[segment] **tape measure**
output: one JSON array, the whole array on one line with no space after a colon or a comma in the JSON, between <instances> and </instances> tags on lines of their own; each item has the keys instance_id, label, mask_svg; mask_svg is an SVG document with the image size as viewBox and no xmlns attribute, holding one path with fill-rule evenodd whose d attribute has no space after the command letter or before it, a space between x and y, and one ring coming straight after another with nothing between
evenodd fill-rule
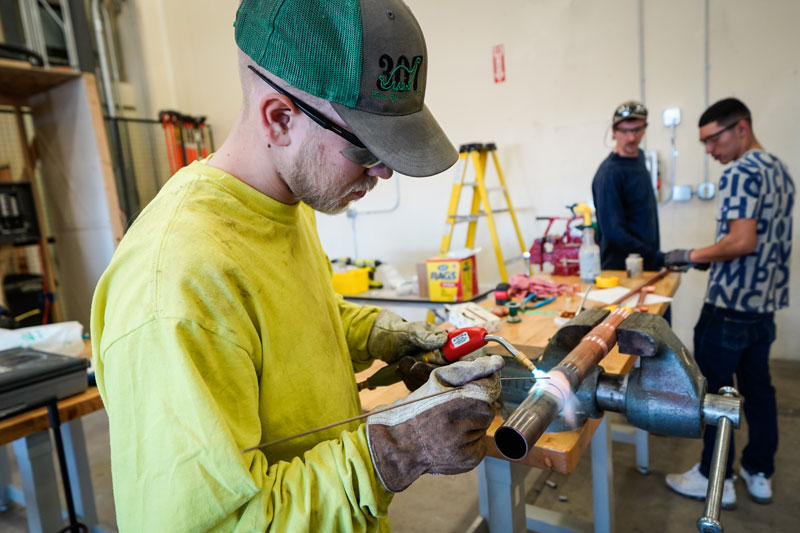
<instances>
[{"instance_id":1,"label":"tape measure","mask_svg":"<svg viewBox=\"0 0 800 533\"><path fill-rule=\"evenodd\" d=\"M606 276L602 275L595 278L595 283L598 288L602 289L615 287L615 286L619 285L619 278L616 276Z\"/></svg>"}]
</instances>

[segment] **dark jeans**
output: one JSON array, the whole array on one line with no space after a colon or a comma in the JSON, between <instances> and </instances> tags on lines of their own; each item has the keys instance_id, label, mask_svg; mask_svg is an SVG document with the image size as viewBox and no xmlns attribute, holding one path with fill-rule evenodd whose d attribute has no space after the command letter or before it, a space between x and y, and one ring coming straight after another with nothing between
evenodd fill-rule
<instances>
[{"instance_id":1,"label":"dark jeans","mask_svg":"<svg viewBox=\"0 0 800 533\"><path fill-rule=\"evenodd\" d=\"M778 444L777 412L775 390L771 383L768 362L770 345L775 339L774 313L760 314L728 310L705 304L694 332L695 358L701 371L708 381L708 393L717 393L720 387L734 385L733 376L737 377L737 388L743 399L743 410L748 426L748 442L742 453L740 465L750 473L762 473L769 478L774 472L774 457ZM709 473L717 426L707 426L704 435L704 444L700 472L707 477ZM732 434L725 477L733 476L734 442Z\"/></svg>"}]
</instances>

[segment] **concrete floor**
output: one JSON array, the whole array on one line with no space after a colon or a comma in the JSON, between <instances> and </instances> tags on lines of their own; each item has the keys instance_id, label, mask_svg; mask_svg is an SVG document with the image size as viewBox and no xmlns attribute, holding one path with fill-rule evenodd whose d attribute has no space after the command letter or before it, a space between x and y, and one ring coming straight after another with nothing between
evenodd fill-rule
<instances>
[{"instance_id":1,"label":"concrete floor","mask_svg":"<svg viewBox=\"0 0 800 533\"><path fill-rule=\"evenodd\" d=\"M635 470L634 449L629 444L613 444L616 532L679 532L696 531L695 523L704 510L702 502L684 498L670 491L664 484L665 473L685 471L699 460L701 446L699 440L650 436L650 474L642 475ZM722 511L721 521L727 533L776 531L797 531L800 523L800 475L800 423L800 363L774 360L771 364L773 380L778 392L780 446L776 459L777 472L773 481L774 501L771 505L759 505L748 499L746 488L741 480L736 482L738 505L736 511ZM457 476L423 476L406 491L395 496L389 513L395 533L428 532L462 532L468 529L478 515L477 474L472 472ZM587 453L572 475L549 474L533 469L530 479L545 477L556 484L556 488L544 484L539 492L531 489L527 498L528 503L591 521L591 465ZM116 531L108 453L107 420L103 411L84 417L100 525L110 531ZM28 530L23 507L13 506L0 516L0 532L22 533ZM739 450L746 437L740 429L736 435Z\"/></svg>"}]
</instances>

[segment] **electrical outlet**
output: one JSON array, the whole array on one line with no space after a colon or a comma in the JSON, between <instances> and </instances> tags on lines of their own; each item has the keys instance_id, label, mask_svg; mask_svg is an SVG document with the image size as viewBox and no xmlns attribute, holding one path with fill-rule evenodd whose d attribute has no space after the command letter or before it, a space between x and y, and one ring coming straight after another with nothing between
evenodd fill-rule
<instances>
[{"instance_id":1,"label":"electrical outlet","mask_svg":"<svg viewBox=\"0 0 800 533\"><path fill-rule=\"evenodd\" d=\"M673 186L673 201L687 201L691 200L692 196L692 187L689 185L684 185L680 186Z\"/></svg>"},{"instance_id":2,"label":"electrical outlet","mask_svg":"<svg viewBox=\"0 0 800 533\"><path fill-rule=\"evenodd\" d=\"M663 111L662 118L664 126L669 127L673 126L677 126L681 120L681 112L679 107L674 107L672 108L668 108Z\"/></svg>"}]
</instances>

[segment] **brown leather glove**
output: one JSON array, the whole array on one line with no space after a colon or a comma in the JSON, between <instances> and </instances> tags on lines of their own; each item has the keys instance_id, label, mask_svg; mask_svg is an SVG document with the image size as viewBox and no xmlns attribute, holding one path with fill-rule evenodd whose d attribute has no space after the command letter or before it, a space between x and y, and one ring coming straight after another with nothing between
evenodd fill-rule
<instances>
[{"instance_id":1,"label":"brown leather glove","mask_svg":"<svg viewBox=\"0 0 800 533\"><path fill-rule=\"evenodd\" d=\"M410 391L414 391L426 383L432 371L441 365L435 365L422 361L420 361L410 356L405 356L399 360L396 373L402 380L405 385Z\"/></svg>"},{"instance_id":2,"label":"brown leather glove","mask_svg":"<svg viewBox=\"0 0 800 533\"><path fill-rule=\"evenodd\" d=\"M443 346L447 341L447 332L425 321L408 322L398 315L388 310L382 310L378 315L374 323L367 341L367 351L371 357L383 360L391 363L407 355L414 355L435 350Z\"/></svg>"},{"instance_id":3,"label":"brown leather glove","mask_svg":"<svg viewBox=\"0 0 800 533\"><path fill-rule=\"evenodd\" d=\"M495 415L491 405L499 396L500 384L497 372L505 365L502 356L495 355L468 361L460 361L434 370L425 384L407 397L391 404L405 404L412 400L441 392L446 393L367 417L367 437L372 460L378 476L387 490L397 492L405 489L422 474L455 474L469 471L478 465L486 453L485 433Z\"/></svg>"}]
</instances>

